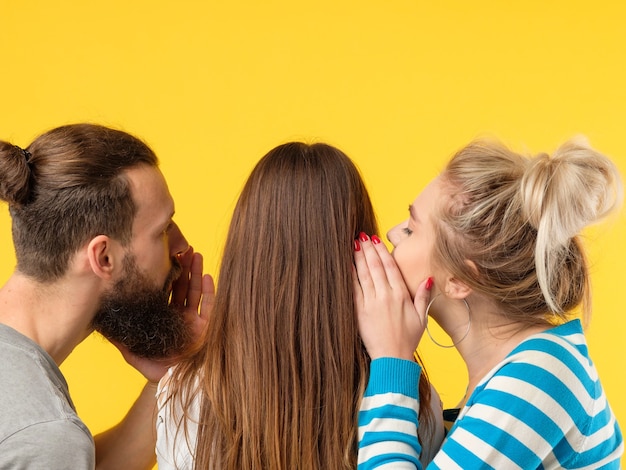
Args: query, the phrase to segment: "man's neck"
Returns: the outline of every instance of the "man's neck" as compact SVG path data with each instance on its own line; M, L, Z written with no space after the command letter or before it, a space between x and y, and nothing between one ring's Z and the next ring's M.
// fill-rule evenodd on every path
M99 293L92 279L77 277L72 278L66 277L58 281L45 285L16 271L0 290L0 322L14 329L39 344L59 366L76 346L86 338L92 331L90 324L95 311Z

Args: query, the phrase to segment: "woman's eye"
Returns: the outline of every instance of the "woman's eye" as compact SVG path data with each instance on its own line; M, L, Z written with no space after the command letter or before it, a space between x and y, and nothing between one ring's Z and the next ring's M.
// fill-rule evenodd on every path
M410 235L414 232L410 229L411 228L405 227L403 229L402 227L402 232L406 234L406 235Z

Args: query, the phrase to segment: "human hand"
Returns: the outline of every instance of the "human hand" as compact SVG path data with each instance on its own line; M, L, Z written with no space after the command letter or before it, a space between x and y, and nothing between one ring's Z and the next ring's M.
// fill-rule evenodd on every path
M156 385L165 374L169 368L177 362L176 358L151 359L139 356L129 351L127 347L115 340L109 339L109 340L120 352L127 363L137 370L151 383Z
M193 248L190 248L178 257L182 267L181 276L173 283L170 304L177 307L183 314L190 331L192 344L200 340L205 327L215 299L215 288L213 279L210 274L203 275L203 259L201 253L194 253Z
M359 331L364 344L372 360L383 357L393 357L414 360L414 353L426 327L426 308L430 295L429 290L432 286L432 280L426 280L420 284L414 300L412 300L401 273L389 251L375 234L370 238L365 234L361 233L354 246L355 269L353 269L354 295Z
M178 258L182 268L181 276L173 283L170 303L182 315L189 330L190 339L189 343L190 347L199 341L206 326L207 320L213 305L215 294L214 282L210 275L203 275L203 261L201 253L194 253L191 247ZM119 349L125 360L151 382L157 383L168 369L180 360L181 354L165 358L153 359L142 357L130 352L127 348L118 342L111 340L114 345Z

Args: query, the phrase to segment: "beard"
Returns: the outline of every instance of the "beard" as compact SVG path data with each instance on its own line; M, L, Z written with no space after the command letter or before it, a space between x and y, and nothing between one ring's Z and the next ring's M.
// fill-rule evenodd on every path
M172 282L179 277L182 270L179 261L173 257L172 268L162 288L155 287L154 282L140 271L132 255L127 255L124 259L124 275L115 285L113 289L103 294L100 307L92 322L92 327L106 338L122 344L132 353L140 357L152 359L159 359L173 356L183 351L189 344L191 339L189 330L184 320L182 312L168 303Z

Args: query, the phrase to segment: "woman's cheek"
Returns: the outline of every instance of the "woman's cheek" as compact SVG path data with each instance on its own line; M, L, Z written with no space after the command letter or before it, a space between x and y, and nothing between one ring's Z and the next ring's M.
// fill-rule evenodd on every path
M403 255L402 250L395 249L394 252L394 256L397 265L407 286L411 295L413 295L417 290L417 286L419 285L419 281L416 282L416 273L421 269Z

